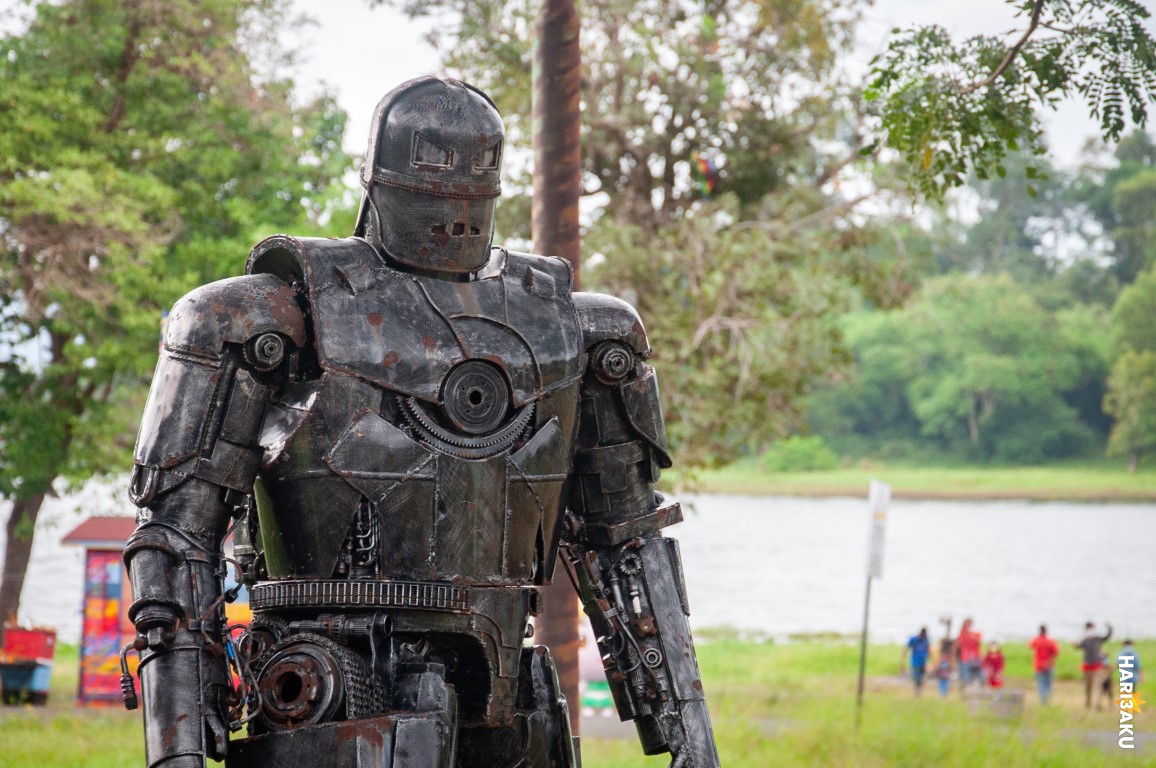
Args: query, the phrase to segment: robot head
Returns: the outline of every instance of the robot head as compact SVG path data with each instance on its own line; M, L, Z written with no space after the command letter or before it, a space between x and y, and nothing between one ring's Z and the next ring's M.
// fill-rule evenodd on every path
M355 234L382 246L392 260L420 269L456 273L476 272L489 261L496 200L500 193L500 169L504 132L502 120L492 101L477 88L455 80L424 77L405 82L386 95L377 106L372 124L366 162L361 171L361 183L366 188Z

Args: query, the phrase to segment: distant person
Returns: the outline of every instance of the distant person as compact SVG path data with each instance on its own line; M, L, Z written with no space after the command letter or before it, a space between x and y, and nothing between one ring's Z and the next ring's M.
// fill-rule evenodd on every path
M950 639L944 639L941 643L934 673L940 695L945 698L949 694L950 681L952 673L953 644Z
M953 662L955 654L954 647L954 642L951 631L952 621L951 617L944 617L939 620L944 626L944 636L939 645L938 658L934 672L941 697L945 697L948 695L953 668Z
M969 685L974 684L979 685L982 679L981 634L973 630L973 622L971 618L966 618L961 627L959 635L956 640L955 647L956 654L959 664L961 692L965 692Z
M995 689L1001 688L1003 684L1003 677L1006 661L999 644L992 641L989 645L988 650L982 661L982 668L985 674L988 686Z
M1132 676L1129 681L1135 685L1141 683L1141 666L1140 659L1134 647L1132 639L1124 639L1123 646L1117 656L1117 669L1121 671L1127 669L1131 670Z
M1111 636L1112 630L1110 623L1105 622L1107 632L1102 636L1096 635L1094 622L1088 621L1085 626L1085 636L1083 640L1074 644L1075 648L1082 650L1083 658L1081 665L1084 680L1086 709L1092 709L1093 692L1098 689L1107 670L1104 662L1103 645ZM1099 701L1096 709L1100 708Z
M1037 684L1037 688L1041 703L1046 705L1049 701L1054 678L1054 671L1055 661L1059 652L1059 647L1052 638L1048 637L1046 625L1040 625L1038 635L1030 642L1029 646L1033 652L1034 667Z
M904 650L904 655L910 655L910 665L915 695L920 696L926 670L927 664L930 653L930 644L927 627L922 627L917 635L910 637Z
M1110 705L1113 699L1112 692L1112 683L1113 679L1111 662L1107 652L1101 652L1101 662L1104 668L1104 672L1101 679L1100 684L1099 694L1096 701L1096 709L1101 710L1101 702L1107 701Z

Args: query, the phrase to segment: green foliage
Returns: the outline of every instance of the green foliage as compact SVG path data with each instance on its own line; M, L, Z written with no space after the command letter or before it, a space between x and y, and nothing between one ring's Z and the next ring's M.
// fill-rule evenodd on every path
M1055 171L1045 159L1015 153L1004 159L1005 173L985 180L974 176L968 181L978 196L979 218L956 237L942 241L937 249L936 270L941 273L960 272L994 275L1006 272L1024 285L1041 284L1063 269L1056 241L1070 226L1073 206L1067 195L1065 174ZM942 228L959 230L959 221L943 213L939 218ZM1029 193L1029 183L1035 190ZM1034 176L1028 171L1036 168Z
M735 3L688 4L657 0L593 0L577 4L581 18L584 188L588 194L603 193L610 199L605 211L621 223L644 227L649 232L679 216L699 195L689 180L696 153L711 157L720 167L720 191L733 193L745 204L758 202L765 194L819 177L829 181L854 153L836 144L834 150L821 151L816 136L834 137L845 128L853 90L836 78L836 56L850 46L857 12L848 0L747 0ZM483 88L494 98L506 119L509 143L528 147L530 137L533 30L540 4L517 0L415 2L399 0L395 3L413 15L443 13L445 21L430 40L441 49L445 69Z
M57 478L78 482L98 472L123 472L130 465L129 451L157 347L162 310L195 285L240 272L250 245L259 237L284 229L300 230L329 207L329 186L349 165L339 146L345 118L328 98L302 107L295 104L291 82L260 76L273 62L258 58L256 51L279 51L273 40L289 23L284 0L231 0L152 2L145 0L69 0L29 3L29 27L0 39L0 179L0 497L33 500L20 523L30 527L41 499ZM15 612L24 573L8 568L0 585L1 613ZM7 559L31 547L31 536L7 541Z
M852 318L847 336L858 363L858 374L849 385L840 385L815 396L812 422L819 433L835 442L839 432L905 440L913 453L927 444L971 458L1026 462L1079 453L1097 440L1090 426L1080 421L1080 411L1065 398L1087 378L1103 375L1107 346L1088 333L1107 324L1088 308L1051 313L1039 306L1025 289L1005 275L990 277L949 276L929 280L907 308L890 314L870 313Z
M1113 309L1113 321L1116 332L1116 342L1120 351L1145 351L1156 352L1156 266L1137 277L1136 281L1121 292Z
M1051 461L1041 466L998 466L988 462L950 462L942 453L925 444L910 458L882 463L874 459L832 470L788 473L769 473L755 457L749 457L721 468L698 473L695 478L696 487L704 492L758 495L829 496L863 496L872 479L883 479L892 486L893 497L929 499L1019 499L1102 502L1156 502L1156 467L1141 467L1130 474L1118 462L1102 457Z
M0 40L0 100L11 128L0 132L0 333L7 350L0 359L0 436L6 450L0 468L0 495L42 492L58 474L81 479L95 471L123 469L144 382L154 359L161 311L192 286L238 272L256 235L299 224L324 207L327 186L348 163L338 147L345 117L327 100L300 109L293 104L291 82L260 79L241 39L254 45L281 25L285 4L274 0L228 0L164 3L77 0L37 4L28 30Z
M797 234L794 239L777 238L769 228L732 222L738 202L732 197L698 207L694 212L649 238L641 228L602 223L589 231L586 246L606 259L586 273L587 285L624 297L636 304L646 323L663 392L668 431L679 452L680 464L714 465L787 433L800 423L800 398L813 381L841 368L846 361L837 321L850 299L852 289L837 260L824 258L828 234L820 229Z
M1109 455L1124 455L1130 457L1130 469L1135 469L1143 455L1152 453L1156 448L1156 351L1126 351L1116 362L1112 369L1104 402L1104 408L1116 421L1111 433L1107 449Z
M1134 471L1142 456L1156 450L1156 332L1153 327L1153 319L1156 315L1156 266L1141 274L1138 279L1121 293L1113 310L1117 347L1121 351L1111 370L1104 399L1104 411L1115 419L1107 448L1108 454L1114 456L1129 456L1129 468Z
M1132 282L1152 261L1153 223L1156 212L1156 189L1153 185L1153 175L1156 171L1156 145L1145 131L1136 130L1121 140L1111 158L1093 159L1075 179L1070 192L1071 203L1084 206L1091 225L1084 236L1093 241L1100 236L1108 238L1109 251L1105 254L1110 260L1109 274L1114 283L1125 285Z
M911 169L911 183L930 199L939 200L949 188L962 186L973 170L982 177L1006 175L1005 156L1019 150L1038 157L1045 151L1037 109L1054 106L1067 95L1080 95L1107 139L1117 140L1129 123L1145 126L1149 104L1156 93L1156 42L1143 25L1150 15L1147 7L1134 0L1107 0L1089 3L1066 0L1009 0L1026 26L1012 41L980 35L956 44L942 27L934 26L897 31L887 50L873 61L872 80L865 95L876 104L880 134L873 148L884 146L896 150ZM1037 193L1033 180L1042 174L1038 166L1028 165L1029 193Z
M807 472L833 469L839 465L838 457L819 436L808 436L794 435L772 445L761 457L761 462L766 469L773 472Z

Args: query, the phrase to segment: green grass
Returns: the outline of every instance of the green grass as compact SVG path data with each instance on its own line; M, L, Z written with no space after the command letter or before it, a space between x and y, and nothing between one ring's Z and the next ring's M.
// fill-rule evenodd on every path
M57 647L53 668L48 706L3 707L0 711L0 768L138 768L144 764L143 734L140 712L128 712L119 707L108 706L83 708L75 706L79 671L77 645L62 645Z
M823 642L771 645L719 639L701 644L700 658L723 766L795 766L877 768L967 768L1017 766L1047 766L1051 768L1098 768L1102 766L1156 766L1156 750L1150 745L1128 754L1115 747L1116 714L1111 711L1084 713L1074 652L1063 655L1054 705L1044 708L1037 704L1027 649L1008 646L1008 690L1025 690L1023 715L1006 720L953 694L944 701L930 688L917 700L907 683L897 676L901 650L895 646L873 646L869 652L868 683L861 730L856 730L854 705L858 652L855 642ZM584 740L584 768L665 768L664 759L640 757L634 741ZM1138 716L1138 731L1156 734L1156 711ZM1146 642L1138 650L1156 657L1156 642Z
M1011 766L1062 768L1156 767L1156 741L1141 745L1133 754L1115 747L1116 714L1112 711L1084 713L1075 651L1061 653L1055 705L1043 708L1035 700L1028 650L1019 644L1007 644L1008 689L1026 691L1023 715L1006 720L964 701L956 693L942 701L931 687L918 700L898 674L901 650L896 646L873 645L869 651L868 682L861 730L855 730L854 696L858 659L857 643L847 640L772 643L738 639L727 632L701 632L699 655L723 764L731 768L794 766L873 768L1000 768ZM75 709L76 649L64 647L58 651L50 703L44 708L6 708L0 712L0 768L136 767L144 764L140 715L112 709ZM584 768L666 768L669 759L641 756L636 740L583 739ZM1156 736L1156 703L1137 717L1137 733ZM1142 659L1156 659L1156 640L1137 644Z
M954 499L1010 499L1105 501L1156 501L1156 468L1142 468L1132 475L1120 464L1088 461L1028 467L968 466L936 467L864 463L859 466L823 471L780 473L765 471L756 459L747 459L717 470L706 471L691 479L690 486L696 490L713 492L813 496L865 496L870 480L874 478L890 483L894 497Z

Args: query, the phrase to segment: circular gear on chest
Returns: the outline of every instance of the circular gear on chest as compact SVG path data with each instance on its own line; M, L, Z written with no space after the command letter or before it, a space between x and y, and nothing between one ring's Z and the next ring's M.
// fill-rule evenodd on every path
M482 435L493 431L502 424L510 408L511 392L505 377L493 364L479 360L468 360L454 367L446 377L443 387L443 405L446 416L455 427L468 435Z

